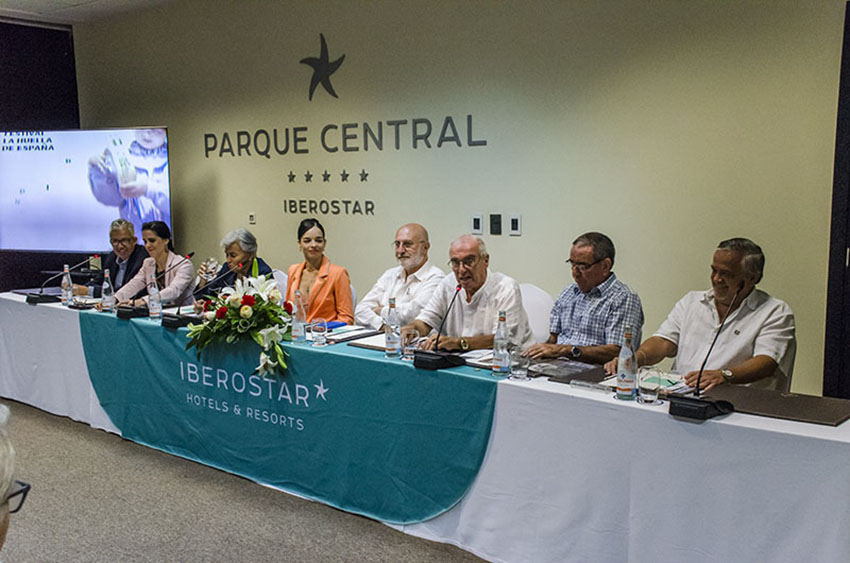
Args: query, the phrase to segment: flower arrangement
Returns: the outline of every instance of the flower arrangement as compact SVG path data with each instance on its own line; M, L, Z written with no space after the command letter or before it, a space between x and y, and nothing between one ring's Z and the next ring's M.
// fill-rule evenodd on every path
M213 299L204 301L203 323L189 325L187 350L195 346L199 357L202 350L214 342L231 344L240 340L252 340L262 348L258 365L254 372L260 375L282 373L286 369L285 354L280 344L282 340L291 340L291 304L287 302L280 306L281 295L273 279L260 278L237 279L233 287L225 288Z

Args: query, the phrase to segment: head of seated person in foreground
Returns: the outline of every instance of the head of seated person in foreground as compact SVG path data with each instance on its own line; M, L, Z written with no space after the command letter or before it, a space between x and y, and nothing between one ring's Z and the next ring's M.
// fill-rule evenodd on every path
M706 390L719 385L734 384L784 391L788 390L796 352L795 322L793 313L788 304L755 287L763 277L765 257L759 245L746 238L734 238L720 242L712 257L710 279L711 289L690 292L681 298L653 336L643 342L635 353L638 365L653 365L668 357L674 358L673 371L682 374L686 384ZM609 372L616 372L616 359L605 365ZM716 335L716 342L706 362L706 351ZM704 362L706 367L700 374Z
M190 260L185 257L175 254L168 225L161 221L152 221L143 224L142 235L145 247L150 256L144 260L142 267L136 275L115 294L116 300L119 304L140 306L148 304L147 285L150 276L154 276L163 305L170 306L188 305L193 302L192 292L194 279L194 269Z
M573 241L568 261L574 282L563 290L553 305L550 315L550 335L546 342L534 344L523 353L533 359L565 357L589 363L602 364L617 356L623 343L626 329L631 328L635 343L640 341L644 317L640 297L618 278L613 271L615 248L611 238L599 232L589 232L581 235Z
M429 262L428 253L430 246L427 230L421 224L411 223L403 226L397 230L393 244L395 258L399 265L385 271L355 308L355 320L356 324L382 330L385 326L384 322L389 312L389 298L396 298L396 310L402 324L410 323L429 300L435 289L444 276L444 272Z
M344 267L331 263L324 254L327 242L324 228L317 219L312 218L302 220L297 231L297 245L304 258L304 262L293 264L289 267L286 297L287 301L296 302L295 291L300 290L301 303L295 303L306 312L306 321L311 322L315 319L320 318L330 321L340 321L352 325L354 316L349 274Z
M232 287L237 279L242 279L249 277L268 276L272 274L272 270L265 261L257 257L258 244L255 236L248 230L244 228L238 228L226 234L220 242L225 254L225 262L217 272L208 272L204 264L198 270L199 284L195 291L195 298L210 297L225 287Z

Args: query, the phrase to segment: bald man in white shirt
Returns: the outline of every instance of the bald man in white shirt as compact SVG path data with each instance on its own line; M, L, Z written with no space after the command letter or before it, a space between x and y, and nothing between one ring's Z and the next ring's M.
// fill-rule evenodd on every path
M371 289L357 305L355 311L355 324L383 330L388 311L389 298L396 298L396 307L402 325L411 322L428 302L437 286L444 276L444 272L429 262L428 255L430 244L427 230L421 224L411 223L400 227L396 233L393 245L396 259L400 265L389 269L381 275Z

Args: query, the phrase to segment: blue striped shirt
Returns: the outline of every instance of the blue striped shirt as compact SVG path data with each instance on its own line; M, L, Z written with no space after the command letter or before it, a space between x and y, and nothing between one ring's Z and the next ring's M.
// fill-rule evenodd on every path
M641 331L644 321L644 316L639 296L612 273L609 278L585 294L573 283L562 292L554 304L550 317L550 333L557 335L557 343L562 345L589 346L612 344L623 346L625 327L632 327L633 342L636 349L641 341Z

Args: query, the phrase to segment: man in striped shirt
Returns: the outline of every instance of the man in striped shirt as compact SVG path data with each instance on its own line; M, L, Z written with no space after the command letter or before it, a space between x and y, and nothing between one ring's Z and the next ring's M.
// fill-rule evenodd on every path
M633 342L640 343L644 316L639 296L618 279L612 270L615 256L615 248L610 238L599 232L588 232L578 237L573 243L568 262L571 266L574 282L561 293L554 305L550 317L550 335L547 341L530 346L524 353L534 359L565 357L589 363L601 364L617 356L624 339L624 332L629 327L632 332Z

